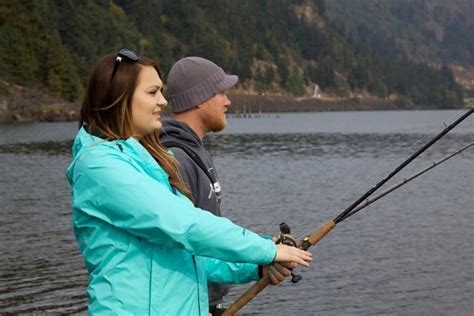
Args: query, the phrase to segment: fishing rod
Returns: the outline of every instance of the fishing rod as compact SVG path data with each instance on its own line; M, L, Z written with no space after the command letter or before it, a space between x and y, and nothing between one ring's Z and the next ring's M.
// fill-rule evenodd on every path
M474 146L474 142L467 145L438 161L433 163L429 166L422 170L405 179L399 183L384 191L371 199L367 199L360 205L355 208L345 216L344 220L351 216L385 196L439 165L469 148ZM238 299L234 304L229 307L223 315L225 316L229 315L233 315L246 304L263 289L270 284L268 276L261 279ZM311 246L315 244L327 234L335 225L332 220L325 223L311 235L301 241L293 241L297 246L306 250ZM283 235L289 234L289 227L283 223L279 225ZM292 282L294 283L298 282L301 278L300 276L292 274ZM306 241L310 243L306 246L302 246ZM287 235L287 238L293 238Z
M326 221L310 235L305 238L295 246L305 250L317 243L329 233L336 225L359 211L382 197L382 196L377 197L371 202L363 207L357 209L357 206L365 200L385 183L399 172L422 153L464 120L474 112L474 108L472 108L446 128L396 168L387 176L369 190L356 201L334 219ZM225 316L232 316L243 307L266 287L270 284L270 280L268 276L264 276L251 287L232 304L222 315ZM392 188L381 194L386 195L397 188ZM472 145L472 144L459 151L459 152L463 151ZM428 171L420 172L420 175ZM296 275L295 281L296 282L298 278ZM435 166L431 166L431 169ZM440 161L437 165L441 163Z
M344 220L358 212L376 201L406 184L444 162L457 155L469 148L474 146L474 142L473 142L457 150L451 154L436 162L434 162L429 166L407 178L397 184L386 190L380 193L374 197L366 200L361 204L355 208L342 219Z
M463 115L453 123L445 128L445 129L436 136L416 152L405 161L396 168L386 177L377 184L363 195L343 212L334 219L334 221L336 224L342 221L346 215L352 211L358 205L379 188L399 172L422 153L426 150L460 123L470 115L474 112L474 108L472 108Z

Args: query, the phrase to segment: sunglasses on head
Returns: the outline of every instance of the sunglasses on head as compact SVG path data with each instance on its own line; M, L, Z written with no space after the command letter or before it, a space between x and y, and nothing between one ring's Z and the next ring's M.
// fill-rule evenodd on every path
M120 64L124 59L129 62L136 62L140 59L139 55L127 49L121 49L118 53L114 63L114 66L111 78L111 82L112 81L117 71Z

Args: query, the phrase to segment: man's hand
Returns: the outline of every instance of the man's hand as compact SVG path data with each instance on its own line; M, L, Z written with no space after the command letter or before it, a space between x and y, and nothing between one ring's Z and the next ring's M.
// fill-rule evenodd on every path
M279 263L274 263L270 265L262 266L262 272L263 276L269 275L268 276L271 283L271 284L276 285L280 284L286 277L290 276L291 272L291 269L296 268L298 264L293 262L281 262Z

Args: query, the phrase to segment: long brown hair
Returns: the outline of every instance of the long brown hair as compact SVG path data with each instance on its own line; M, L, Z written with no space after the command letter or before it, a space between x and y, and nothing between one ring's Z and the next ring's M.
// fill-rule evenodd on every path
M117 54L109 54L101 59L91 74L81 109L81 123L87 125L89 131L96 133L108 140L127 139L132 136L132 124L131 101L138 82L138 76L143 66L153 66L161 77L160 69L154 61L142 56L137 62L132 62L125 59L119 64L112 79L112 74ZM168 174L171 185L192 200L191 192L180 176L177 162L160 143L157 133L152 133L138 140Z

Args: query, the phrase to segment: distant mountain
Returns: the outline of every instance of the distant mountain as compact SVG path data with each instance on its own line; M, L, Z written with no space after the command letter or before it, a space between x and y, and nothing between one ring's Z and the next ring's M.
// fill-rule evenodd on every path
M327 16L334 25L343 25L345 33L356 41L365 43L369 47L378 55L393 58L407 58L414 61L427 63L434 65L449 64L465 87L469 88L474 90L474 0L468 0L330 0L326 0Z
M316 84L321 88L325 97L353 96L367 94L423 105L449 108L462 105L463 91L454 80L451 70L446 67L434 68L420 62L430 58L412 58L413 54L384 54L363 36L347 32L352 20L348 19L348 24L333 22L327 19L328 5L325 0L195 0L145 0L141 1L121 0L1 0L0 5L0 75L4 80L39 89L68 100L79 100L91 68L103 54L127 47L158 60L165 74L175 60L187 55L197 55L209 58L241 78L239 89L252 93L275 93L299 96L311 96ZM411 1L400 1L399 12L411 7ZM354 4L354 13L358 10Z

